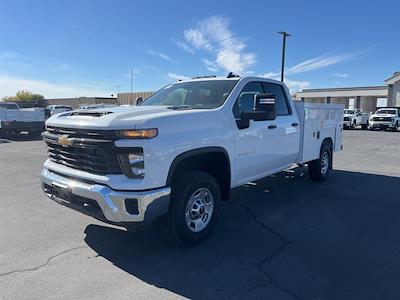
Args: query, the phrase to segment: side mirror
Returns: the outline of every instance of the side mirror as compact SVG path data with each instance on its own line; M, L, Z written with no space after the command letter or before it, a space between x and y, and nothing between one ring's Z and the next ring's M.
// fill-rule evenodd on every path
M143 103L143 98L142 97L138 97L137 99L136 97L136 105L139 105L142 101Z
M266 120L276 120L276 98L274 94L266 93L264 94L258 94L254 96L254 104L253 111L249 112L243 112L241 115L241 119L244 120L265 121Z

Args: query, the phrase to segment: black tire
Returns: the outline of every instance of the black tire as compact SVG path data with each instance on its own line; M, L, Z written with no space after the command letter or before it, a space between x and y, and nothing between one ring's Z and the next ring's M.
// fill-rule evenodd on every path
M362 126L362 130L367 130L368 128L368 124L362 124L361 128Z
M397 132L398 128L398 120L395 125L392 129L393 132Z
M172 186L171 201L168 214L164 218L162 226L162 229L167 238L173 242L180 245L194 245L204 240L210 233L215 223L218 211L218 207L221 197L220 187L215 179L207 173L195 171L189 171L181 174L174 182ZM188 225L186 213L189 200L200 190L207 190L208 200L213 202L213 209L206 219L208 223L205 226L201 231L195 232L193 226ZM206 206L205 204L203 207L203 213ZM191 214L187 215L189 219ZM208 195L208 191L212 196ZM195 224L193 220L191 224Z
M351 126L351 130L355 130L356 128L356 121L354 121Z
M331 146L329 142L324 142L321 147L320 153L320 157L319 158L308 163L308 168L309 174L312 180L317 181L325 181L329 175L330 172L332 168L332 158L333 158ZM327 163L326 161L326 159L328 159Z

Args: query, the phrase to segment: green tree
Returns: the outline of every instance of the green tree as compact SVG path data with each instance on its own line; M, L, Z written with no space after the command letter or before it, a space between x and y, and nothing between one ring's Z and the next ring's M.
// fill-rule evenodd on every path
M12 102L21 101L40 101L44 99L44 96L40 94L36 94L29 91L23 90L21 90L17 92L15 96L7 96L2 98L3 101L14 101Z

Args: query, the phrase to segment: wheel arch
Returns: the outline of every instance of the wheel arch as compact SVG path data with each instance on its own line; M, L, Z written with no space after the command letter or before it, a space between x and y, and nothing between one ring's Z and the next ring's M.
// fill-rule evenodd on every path
M190 150L182 153L175 157L170 166L166 182L167 186L172 186L174 179L176 175L185 171L194 170L206 172L208 173L216 179L220 187L221 191L222 200L228 200L231 187L231 168L229 155L225 148L221 147L203 147Z

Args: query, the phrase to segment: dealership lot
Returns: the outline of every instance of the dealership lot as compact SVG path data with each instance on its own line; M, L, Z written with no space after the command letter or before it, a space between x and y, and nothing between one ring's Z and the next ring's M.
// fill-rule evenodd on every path
M113 298L120 299L177 298L254 299L263 297L269 299L396 299L400 293L398 282L400 278L400 241L397 237L400 229L400 132L373 132L356 130L344 132L344 151L335 156L333 176L325 183L314 183L308 178L306 169L296 168L233 190L230 202L223 204L217 226L209 239L198 247L180 248L168 243L157 229L128 233L119 228L106 225L56 204L44 196L40 187L39 173L46 156L45 144L41 141L27 141L23 139L0 143L0 216L0 298L34 298Z

